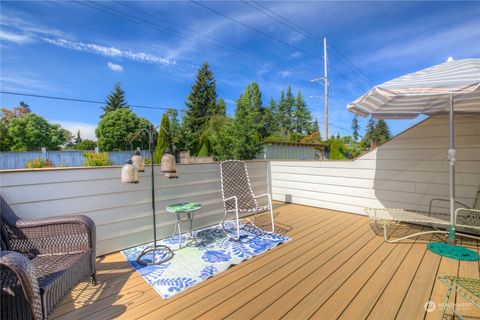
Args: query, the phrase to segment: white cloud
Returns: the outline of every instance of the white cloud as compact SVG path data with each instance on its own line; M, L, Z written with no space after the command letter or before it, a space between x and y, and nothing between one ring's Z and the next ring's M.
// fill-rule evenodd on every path
M237 102L233 99L224 99L224 101L228 104L230 104L235 105L236 103Z
M172 59L168 59L155 55L149 54L142 52L136 52L128 50L127 51L123 50L113 47L107 47L92 43L87 43L69 40L61 38L54 39L48 38L41 38L45 41L50 44L60 47L73 50L87 52L104 56L118 58L124 58L135 61L168 66L177 65L176 61Z
M112 63L113 62L108 62L107 65L112 71L117 72L123 72L123 67L121 65Z
M303 34L296 32L294 32L289 36L288 41L290 43L297 43L301 41L305 38Z
M26 44L38 40L44 41L52 45L63 48L91 53L114 58L122 58L140 62L166 66L189 67L189 64L179 63L173 58L167 58L160 56L139 51L125 50L112 46L106 46L95 43L82 42L72 40L74 36L58 30L25 23L23 19L9 18L1 20L0 25L2 26L0 34L0 40L3 40L20 44ZM113 71L120 72L121 65L116 65L112 68L109 64L109 66ZM12 29L9 31L5 31L5 28Z
M283 78L289 77L292 73L290 70L283 70L279 72L279 75Z
M87 123L85 122L69 121L49 120L50 122L59 124L64 128L76 135L79 129L80 131L80 135L82 139L88 139L96 141L97 139L96 140L95 130L97 126L96 124Z
M297 51L289 55L290 60L291 59L295 59L300 57L301 56L301 52Z
M19 44L23 44L28 43L33 41L32 37L28 35L22 34L17 34L1 30L0 33L0 40L5 41L13 42Z
M419 29L417 25L398 30L393 37L384 39L379 45L379 49L360 58L360 63L366 65L374 63L389 61L401 61L406 64L413 62L417 62L422 59L431 62L432 57L437 57L442 53L445 59L437 63L446 61L447 57L454 53L458 54L462 57L477 56L480 52L480 47L473 45L469 45L477 42L480 35L480 31L477 21L467 21L467 22L454 25L447 28L440 28L434 23L421 23L423 29ZM381 34L376 37L382 38ZM398 41L399 37L402 40Z
M19 88L36 91L40 90L43 91L53 91L57 89L57 87L45 82L37 77L33 74L29 74L19 73L13 74L3 73L0 80L0 84L3 89L15 91L19 89Z

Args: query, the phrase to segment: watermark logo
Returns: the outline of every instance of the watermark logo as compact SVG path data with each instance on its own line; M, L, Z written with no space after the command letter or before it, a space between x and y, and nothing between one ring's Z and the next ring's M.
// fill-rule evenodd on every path
M458 310L471 310L472 306L472 304L468 302L460 303L438 303L438 304L433 301L428 301L424 304L424 308L428 313L433 312L438 308L442 310L446 308Z
M436 308L436 306L435 302L431 301L427 301L424 306L424 309L428 312L433 312Z

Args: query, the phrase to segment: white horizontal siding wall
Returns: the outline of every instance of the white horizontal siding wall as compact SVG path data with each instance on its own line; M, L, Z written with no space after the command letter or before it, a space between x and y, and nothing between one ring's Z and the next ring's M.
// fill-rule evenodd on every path
M387 207L426 210L431 198L448 198L449 190L449 167L446 157L449 141L448 118L430 118L397 136L377 149L353 161L271 161L271 174L273 198L277 200L355 213L364 214L364 207L382 208ZM457 158L456 175L457 199L472 207L480 184L480 119L459 119L455 123ZM436 210L445 210L447 203L438 203Z
M90 216L97 224L97 256L152 241L152 225L150 169L140 174L140 184L121 184L120 179L120 167L101 168L55 169L39 171L20 171L0 172L0 182L1 194L21 218L36 218L68 214L68 215L83 214ZM178 165L179 179L165 179L158 168L156 172L157 231L159 239L171 235L174 223L174 216L166 212L165 208L168 204L186 201L200 202L204 206L195 217L195 228L218 223L223 215L223 203L221 197L219 163L210 164ZM268 161L251 161L248 165L252 186L256 193L266 193L268 189Z

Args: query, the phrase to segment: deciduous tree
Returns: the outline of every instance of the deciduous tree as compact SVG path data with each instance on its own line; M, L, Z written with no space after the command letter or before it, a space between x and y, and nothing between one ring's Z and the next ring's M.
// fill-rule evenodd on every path
M25 151L38 150L42 147L45 147L50 150L58 150L62 146L66 144L68 138L71 133L57 124L51 124L45 119L33 113L29 113L23 116L11 119L8 126L8 133L12 138L11 151Z
M128 108L120 108L106 113L100 122L95 132L98 140L98 147L103 151L111 151L126 150L138 147L148 148L148 135L144 132L140 132L140 129L147 128L152 125L147 119L137 116L133 111ZM137 136L136 133L140 133Z

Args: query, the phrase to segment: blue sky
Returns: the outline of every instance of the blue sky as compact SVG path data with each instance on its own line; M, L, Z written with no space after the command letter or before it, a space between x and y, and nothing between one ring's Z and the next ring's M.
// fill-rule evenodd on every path
M352 114L346 111L346 104L366 92L374 84L445 61L450 56L456 59L480 57L480 2L311 2L249 2L225 1L200 3L222 14L215 13L193 2L97 2L93 3L53 2L2 2L0 39L1 59L1 90L36 94L103 101L117 81L121 82L130 104L183 109L198 67L208 60L217 82L218 95L226 100L229 114L233 114L235 101L251 81L259 82L265 106L271 97L278 98L281 90L290 84L295 92L301 90L314 117L319 119L322 135L324 131L323 101L317 97L323 95L323 86L309 80L323 75L323 44L320 40L325 36L332 46L328 48L330 87L329 134L349 135ZM74 131L80 128L84 136L91 137L101 114L100 105L22 97L0 94L0 106L11 108L23 100L29 104L33 111ZM161 110L134 109L136 113L158 124L162 114ZM394 134L414 124L417 120L388 121ZM362 131L367 120L361 118ZM356 66L351 66L345 57Z

